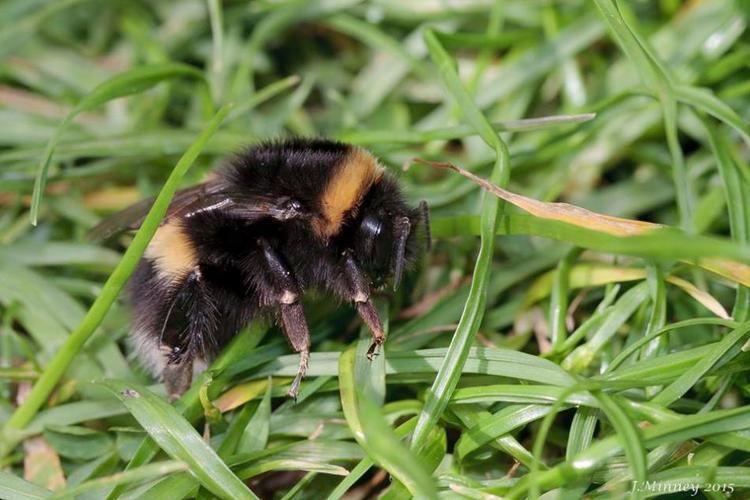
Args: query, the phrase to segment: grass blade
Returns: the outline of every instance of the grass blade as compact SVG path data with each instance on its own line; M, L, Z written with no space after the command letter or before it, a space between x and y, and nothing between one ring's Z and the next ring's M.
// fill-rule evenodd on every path
M617 40L638 71L645 84L651 88L661 103L663 112L665 132L669 150L672 157L672 168L682 228L689 232L693 232L692 214L694 209L694 196L686 173L684 157L677 137L677 103L674 94L672 81L666 68L658 59L648 45L627 22L622 15L617 0L595 0L596 4Z
M452 392L456 386L475 335L481 324L485 310L487 288L489 281L489 268L494 250L495 228L500 206L498 200L487 196L482 203L481 230L481 240L468 297L444 362L440 369L432 386L427 394L425 404L412 437L411 447L415 449L422 445L432 427L446 408ZM510 157L507 147L475 104L472 98L464 88L454 69L454 64L440 43L435 33L429 30L424 33L431 57L438 68L446 88L455 101L462 109L466 119L477 131L483 140L495 151L496 157L492 175L493 181L504 186L508 183L510 174Z
M668 406L683 395L704 376L717 363L728 353L734 349L739 349L738 345L747 335L750 330L750 323L745 323L740 325L726 336L712 348L710 352L697 363L686 371L682 373L680 377L658 394L650 401L653 403Z
M722 410L696 415L684 415L678 420L656 424L641 431L644 445L649 448L665 444L683 441L699 436L706 436L746 429L750 408L744 407L728 410ZM611 436L600 440L571 459L547 471L539 472L533 480L539 487L554 488L569 482L573 482L600 466L608 459L623 450L623 444L619 436ZM532 481L527 475L523 480L519 481L508 494L507 498L519 498L529 487Z
M202 484L214 494L224 499L250 499L257 498L206 443L193 427L169 404L143 387L135 384L113 380L103 381L102 385L111 391L123 403L142 426L164 451L172 457L187 464L191 472Z
M677 99L715 117L735 129L742 136L746 143L750 145L750 126L729 106L714 95L709 89L699 88L683 85L675 85L673 90Z
M750 286L750 248L723 238L688 235L676 229L665 227L642 234L627 236L613 235L589 229L582 225L525 215L510 214L499 217L496 233L500 235L533 235L571 243L582 247L609 253L677 260L695 265L735 282ZM476 235L481 233L480 219L475 216L453 216L449 217L434 217L431 221L433 236L446 238L461 235Z
M360 130L360 129L345 131L338 134L337 138L342 141L363 145L388 143L401 144L419 144L439 140L448 140L459 139L479 134L476 129L468 125L459 125L455 126L422 131L416 130L392 130L386 129L380 130L374 129ZM565 124L583 123L596 118L596 113L586 113L584 114L549 116L544 117L494 122L490 125L497 132L519 132L543 130L549 128L555 128Z
M196 140L180 159L162 188L141 227L135 235L131 244L113 272L103 286L102 291L86 314L78 328L67 338L64 344L47 366L25 401L14 413L6 423L3 432L17 430L26 426L46 400L86 341L95 331L114 302L137 265L149 242L156 231L182 178L193 163L212 134L219 126L229 110L230 106L224 106L217 113ZM5 446L0 446L0 456L5 456L10 450Z
M622 443L632 472L633 479L641 484L645 482L648 476L645 447L638 428L634 422L633 423L616 399L604 393L594 393L600 404L603 412L609 420Z
M432 479L420 462L400 441L384 420L379 408L364 394L355 380L357 358L355 349L349 349L342 354L339 361L339 380L342 406L348 423L357 441L374 461L381 464L391 475L405 485L412 495L424 498L437 498Z
M56 146L64 131L77 115L84 111L90 110L111 100L122 97L139 93L165 80L181 77L193 77L205 82L203 74L191 66L177 63L164 64L138 67L119 74L100 84L81 100L75 108L64 118L47 144L38 168L33 191L30 215L32 225L36 225L42 198L45 189L48 172L52 156Z
M182 461L164 461L125 471L91 480L81 484L55 493L51 498L74 498L83 493L103 487L118 485L151 480L159 477L187 470L187 466Z
M458 459L462 460L481 446L530 422L536 421L551 412L551 406L541 405L510 405L482 420L476 425L463 434L455 446L455 452Z
M48 498L52 495L51 491L23 479L10 472L0 471L0 497L9 499L28 500L32 500Z
M742 173L731 157L726 138L705 118L703 124L706 130L711 148L715 158L724 189L732 238L736 241L746 244L750 239L750 204L745 194L748 190L747 182L743 180ZM738 321L744 321L750 318L750 290L745 286L740 286L737 291L733 315ZM750 139L750 133L746 136Z

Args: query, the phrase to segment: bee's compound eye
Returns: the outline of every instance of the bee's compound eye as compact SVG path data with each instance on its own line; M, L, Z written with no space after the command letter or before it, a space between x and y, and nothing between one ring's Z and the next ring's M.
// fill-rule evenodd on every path
M360 228L361 236L364 240L365 248L368 252L372 251L375 242L382 230L382 224L380 220L372 216L367 216L362 220Z
M382 229L382 224L380 220L372 216L366 216L361 223L361 229L368 237L375 238L381 233Z

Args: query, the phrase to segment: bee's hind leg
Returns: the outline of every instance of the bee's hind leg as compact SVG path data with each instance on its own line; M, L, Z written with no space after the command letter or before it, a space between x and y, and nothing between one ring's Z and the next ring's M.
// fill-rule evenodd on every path
M291 346L300 355L298 372L288 391L288 395L296 400L301 382L305 375L308 367L310 355L310 336L303 308L299 301L300 297L300 288L291 271L283 261L283 257L276 252L267 241L260 239L259 243L263 251L269 275L269 284L273 292L272 301L277 303L281 326L284 333Z
M169 399L172 402L178 399L192 384L193 370L193 358L186 355L183 359L177 362L168 362L163 371L162 376Z
M203 280L200 269L196 267L185 279L178 289L167 314L160 340L163 349L166 349L166 364L163 369L162 376L170 401L174 401L190 388L192 383L195 366L201 366L206 354L216 351L216 327L219 321L217 314L218 310Z

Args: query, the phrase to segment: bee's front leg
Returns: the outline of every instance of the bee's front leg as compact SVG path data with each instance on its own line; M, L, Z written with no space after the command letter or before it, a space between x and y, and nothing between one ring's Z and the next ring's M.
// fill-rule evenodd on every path
M349 289L350 295L348 299L353 301L361 318L370 329L373 337L373 341L368 350L367 355L370 360L379 353L379 350L385 340L385 334L382 323L376 308L370 298L370 292L366 277L360 269L350 251L344 251L344 265L346 278L349 284Z
M310 336L303 308L299 301L301 292L296 279L284 261L282 256L276 252L266 240L260 238L259 243L263 252L268 274L268 285L271 290L270 300L277 305L282 329L291 346L300 356L298 372L288 392L289 396L296 400L301 382L305 375L308 366L310 354Z

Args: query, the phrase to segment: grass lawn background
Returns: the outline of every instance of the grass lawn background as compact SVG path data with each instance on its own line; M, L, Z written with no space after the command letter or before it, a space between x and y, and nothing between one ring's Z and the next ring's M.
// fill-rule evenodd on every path
M442 1L340 0L119 2L6 0L0 9L0 498L41 498L56 493L79 498L253 498L243 482L263 498L401 498L650 497L683 488L708 498L724 498L750 487L750 408L747 404L750 324L750 125L748 3L743 1ZM298 364L277 328L257 322L242 332L174 407L129 353L129 306L118 296L176 189L198 182L227 155L258 140L292 135L329 137L367 147L400 179L411 203L430 203L435 243L395 294L384 289L377 301L390 330L385 352L370 364L364 355L370 340L351 307L312 293L305 303L314 344L310 367L297 404L284 397ZM626 223L554 204L530 211L492 196L458 173L415 162L413 158L457 164L511 192L545 202L561 201L602 214L670 227L630 231ZM86 232L106 215L145 197L159 196L140 232L105 242L88 241Z

